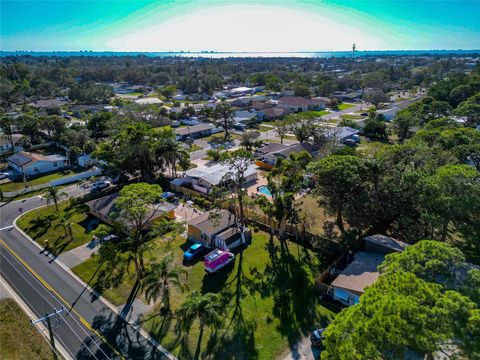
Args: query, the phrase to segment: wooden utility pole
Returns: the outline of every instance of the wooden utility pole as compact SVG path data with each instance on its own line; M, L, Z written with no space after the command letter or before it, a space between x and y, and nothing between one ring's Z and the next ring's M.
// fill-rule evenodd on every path
M31 321L32 326L40 322L46 322L47 327L49 334L50 345L52 349L52 353L53 357L54 360L58 360L58 356L57 351L55 346L55 342L53 332L52 326L50 320L51 317L58 315L64 311L66 309L62 306L59 310L55 310L51 313L48 313L43 317L33 321Z

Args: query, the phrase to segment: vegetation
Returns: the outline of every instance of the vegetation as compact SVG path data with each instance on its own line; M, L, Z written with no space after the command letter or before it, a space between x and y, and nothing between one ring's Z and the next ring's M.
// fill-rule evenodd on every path
M32 326L28 317L16 303L11 299L0 299L0 333L2 354L2 358L7 359L40 359L44 360L51 359L52 355L52 351L46 340L37 329L36 327Z

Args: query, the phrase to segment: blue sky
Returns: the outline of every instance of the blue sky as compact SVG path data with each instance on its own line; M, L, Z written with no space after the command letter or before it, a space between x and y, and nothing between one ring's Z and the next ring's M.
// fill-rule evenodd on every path
M467 1L349 0L328 0L318 1L299 0L265 1L193 0L111 0L107 1L81 0L49 0L45 1L11 0L0 0L0 48L5 51L18 50L51 51L55 50L170 51L188 50L193 51L207 50L222 51L315 51L348 50L355 41L359 50L408 49L480 49L480 1L474 0Z

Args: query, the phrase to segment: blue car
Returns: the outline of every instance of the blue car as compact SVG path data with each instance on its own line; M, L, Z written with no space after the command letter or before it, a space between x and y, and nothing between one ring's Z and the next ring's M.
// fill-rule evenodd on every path
M205 248L206 247L202 244L193 244L185 251L184 256L184 260L187 261L191 261L204 252Z

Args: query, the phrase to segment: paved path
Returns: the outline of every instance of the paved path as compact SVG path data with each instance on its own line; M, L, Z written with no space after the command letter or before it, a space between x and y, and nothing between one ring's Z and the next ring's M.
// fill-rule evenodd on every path
M60 261L69 268L72 268L80 264L90 258L92 254L99 250L98 249L100 244L97 240L93 240L85 244L79 246L71 250L62 253L58 256L58 260Z
M290 349L290 353L282 360L316 360L320 358L320 349L312 348L311 343L308 337L304 337L297 345Z

